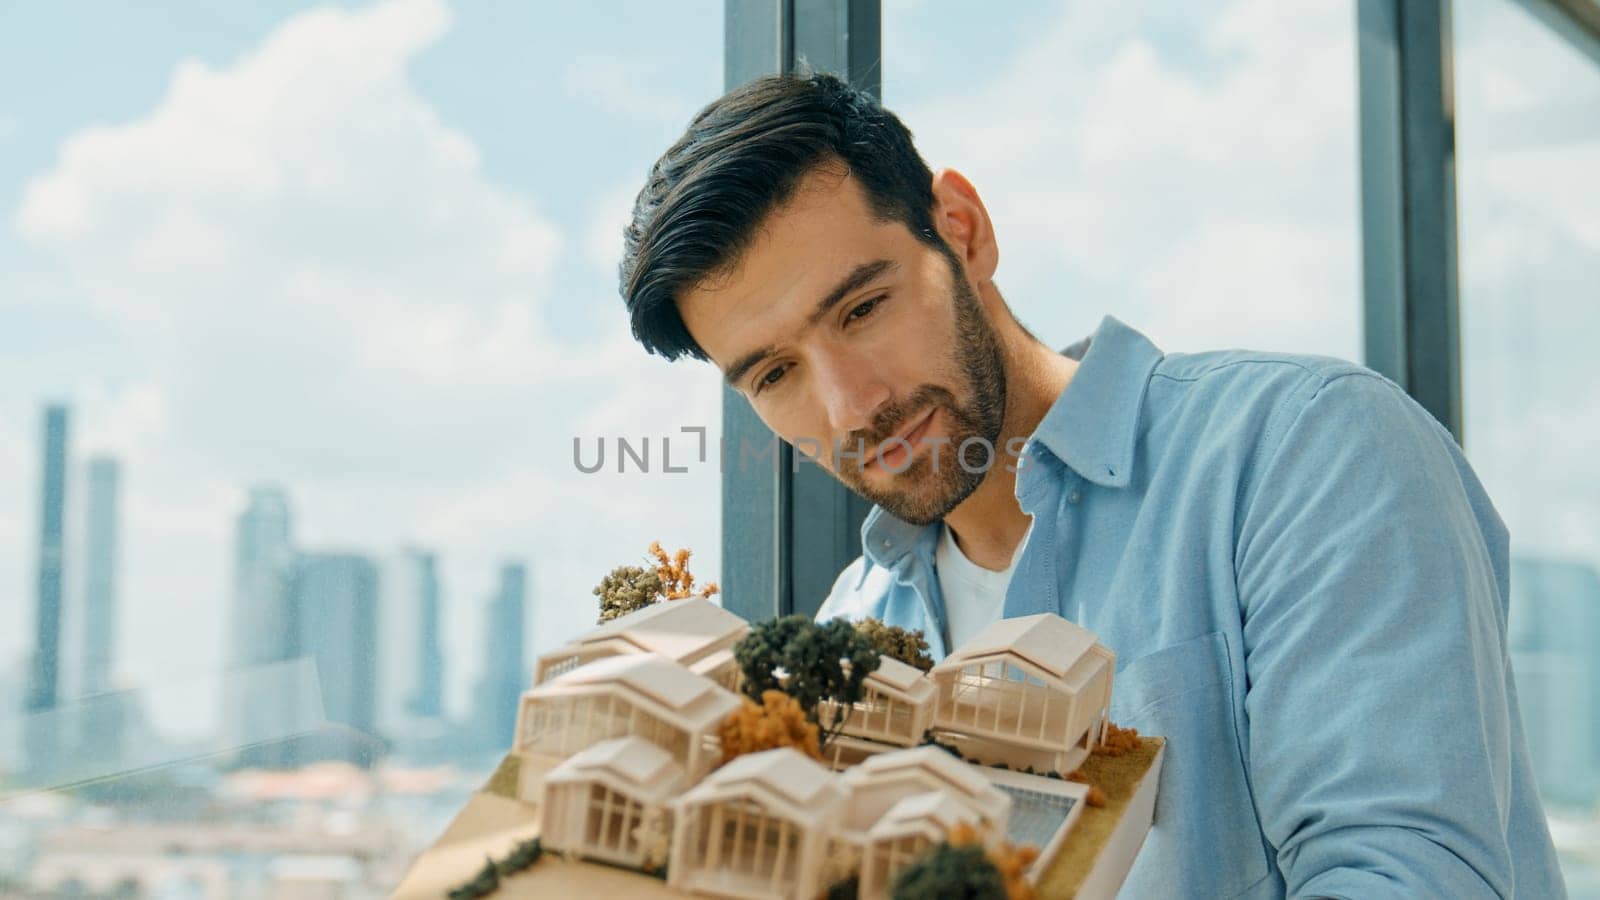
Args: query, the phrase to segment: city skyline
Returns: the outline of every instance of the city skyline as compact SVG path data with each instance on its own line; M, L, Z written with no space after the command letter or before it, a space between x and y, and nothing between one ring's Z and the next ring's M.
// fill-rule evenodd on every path
M296 541L294 512L287 487L273 481L252 485L234 521L232 607L221 641L228 646L232 688L224 690L210 746L224 749L256 744L241 756L242 763L292 767L317 758L352 758L369 763L389 749L411 749L435 759L494 750L494 740L452 733L451 719L497 728L500 717L481 700L452 718L443 703L442 589L437 552L413 544L383 553L303 547ZM71 405L55 401L41 407L37 591L33 644L21 655L27 690L4 718L30 726L18 759L0 745L0 770L23 763L44 779L110 775L130 759L144 759L170 739L149 731L142 707L146 686L119 678L117 624L122 602L119 565L121 532L142 523L123 521L120 496L127 473L118 458L97 454L79 463L70 447ZM528 677L527 566L521 561L502 561L497 591L484 602L492 626L483 633L481 682L511 707ZM285 675L282 665L300 660L311 663L316 694L272 689ZM356 739L307 739L302 730L310 715ZM141 735L143 753L125 754L121 743L131 732ZM69 515L68 497L78 496L81 478L83 515ZM77 580L66 578L69 563L79 569ZM74 521L82 536L74 541L68 528ZM165 753L186 745L180 735Z

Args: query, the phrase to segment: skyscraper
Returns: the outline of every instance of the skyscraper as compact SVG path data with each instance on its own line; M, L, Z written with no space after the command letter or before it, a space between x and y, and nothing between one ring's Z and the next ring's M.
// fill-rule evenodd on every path
M114 641L116 614L116 586L117 574L119 465L113 458L94 458L88 463L87 478L88 500L84 552L82 692L88 696L112 690L111 676L114 659Z
M521 563L507 563L502 567L499 590L488 608L482 689L477 694L480 705L476 717L482 738L494 748L509 748L513 738L520 694L532 681L525 658L526 568Z
M45 409L42 435L41 496L35 640L25 707L33 724L25 738L30 766L42 770L54 765L57 759L59 739L53 717L37 715L55 708L59 698L63 565L63 532L69 428L69 415L66 406L52 405Z
M359 762L371 762L365 751L375 743L378 681L377 622L380 580L377 567L368 557L353 554L309 553L300 556L294 572L292 593L299 620L299 649L315 661L326 720L354 731L347 748L357 755L350 755L342 748L331 753Z
M291 659L298 655L298 625L289 588L294 564L290 508L286 493L275 484L252 487L246 509L240 515L236 524L232 605L229 622L229 663L237 671L223 699L222 721L225 740L232 746L285 738L296 732L300 715L286 705L296 700L270 697L271 691L261 691L254 674L267 664ZM264 751L250 755L250 761L272 763L272 753Z
M288 585L295 559L292 538L290 509L286 493L277 485L259 485L251 489L248 505L237 521L235 549L233 613L231 621L231 660L235 666L247 666L290 658L295 654L295 631Z
M440 638L440 591L436 554L422 549L408 547L387 564L382 581L382 602L379 614L379 728L386 737L398 738L416 731L420 720L438 719L442 712L442 652Z
M120 765L128 723L128 696L114 695L112 680L116 610L119 467L114 459L99 457L91 459L87 468L87 500L84 540L78 693L89 699L76 709L75 757L79 763L97 771L113 771Z
M410 702L411 712L420 717L437 718L443 715L443 696L444 668L441 629L441 599L435 556L430 553L418 556L420 575L420 626L418 636L418 676L415 693Z
M1576 561L1517 557L1512 560L1508 641L1528 743L1540 791L1546 798L1581 807L1591 807L1600 796L1600 664L1594 649L1600 638L1600 571Z

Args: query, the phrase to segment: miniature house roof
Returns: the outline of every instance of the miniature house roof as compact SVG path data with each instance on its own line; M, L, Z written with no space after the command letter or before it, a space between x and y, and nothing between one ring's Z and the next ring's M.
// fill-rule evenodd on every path
M940 748L931 745L875 754L845 772L843 778L849 790L858 791L875 785L911 780L938 785L981 816L996 822L1005 822L1010 810L1010 799L972 766Z
M791 747L783 747L740 756L715 771L681 797L680 803L686 806L740 798L755 800L765 807L801 823L815 822L845 800L846 794L836 775L825 766Z
M878 668L867 676L866 684L890 694L918 703L925 702L933 697L937 689L921 670L888 656L883 656Z
M628 786L632 792L658 802L670 796L681 782L683 771L669 752L649 741L634 735L602 741L570 757L544 776L547 784L600 780Z
M930 791L901 798L869 831L869 838L878 840L914 834L923 834L936 841L943 840L954 826L965 823L975 825L979 823L979 817L974 811L944 792Z
M580 645L621 639L647 652L653 652L674 660L685 661L708 646L728 641L749 628L745 620L708 599L699 597L657 602L606 623L573 642Z
M525 692L524 697L551 697L576 692L586 693L608 689L619 690L698 728L712 726L743 703L739 697L703 675L699 675L669 660L650 654L629 654L595 660Z
M1097 638L1094 633L1054 614L1043 613L1036 615L998 620L961 645L934 668L934 672L950 671L1003 656L1013 656L1058 679L1063 679L1078 661L1097 646Z

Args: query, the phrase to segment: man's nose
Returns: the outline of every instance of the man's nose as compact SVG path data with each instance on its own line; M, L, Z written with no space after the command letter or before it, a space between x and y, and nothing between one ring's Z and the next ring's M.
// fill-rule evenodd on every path
M870 431L875 413L889 397L891 392L879 377L878 367L870 357L858 354L840 354L817 362L818 382L830 427L834 435L843 440L852 433Z

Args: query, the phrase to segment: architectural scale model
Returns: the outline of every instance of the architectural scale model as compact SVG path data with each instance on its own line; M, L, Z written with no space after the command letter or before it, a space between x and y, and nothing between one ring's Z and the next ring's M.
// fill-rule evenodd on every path
M1074 770L1104 736L1108 723L1115 655L1097 642L1093 634L1052 613L1032 616L998 620L958 648L929 672L938 692L933 727L965 756L987 763L1002 763L1013 769L1065 772Z
M715 730L722 719L742 705L739 697L710 679L654 654L632 654L595 660L523 693L517 721L515 752L563 759L606 739L635 735L667 751L693 782L706 775L720 756Z
M572 850L602 861L637 868L647 864L650 850L644 829L649 819L665 815L669 804L686 783L684 770L671 753L641 737L623 737L602 741L573 756L543 777L541 814L543 843L547 847Z
M539 658L531 687L522 695L512 756L519 758L516 798L535 807L544 850L644 871L665 869L669 887L698 894L747 898L812 898L851 878L860 898L886 898L896 874L963 825L977 830L985 842L1028 842L1051 855L1062 846L1087 801L1088 786L1065 779L1106 736L1115 657L1089 632L1053 615L997 621L926 672L888 656L865 678L855 703L824 699L814 713L819 721L841 723L819 760L788 745L724 759L717 726L752 701L737 692L742 680L737 653L747 623L705 598L662 601L610 620L583 637ZM1036 879L1049 859L1043 856L1027 874Z
M849 808L850 796L834 771L791 748L785 747L737 757L676 800L669 883L682 889L719 896L762 898L815 897L826 888L824 867L832 836L839 833Z
M865 681L865 697L853 705L841 733L858 741L908 747L921 743L933 721L936 697L936 685L919 670L893 658L883 657L877 670L868 675ZM823 714L830 719L842 713L832 701L824 701ZM882 748L869 746L864 749L869 753L878 751ZM853 742L841 742L859 750L863 749Z
M738 668L733 656L733 647L749 629L744 620L706 598L692 597L686 599L654 603L640 610L610 621L572 642L538 658L534 682L539 685L595 659L628 654L652 653L674 661L696 673L707 676L733 691L738 691Z

